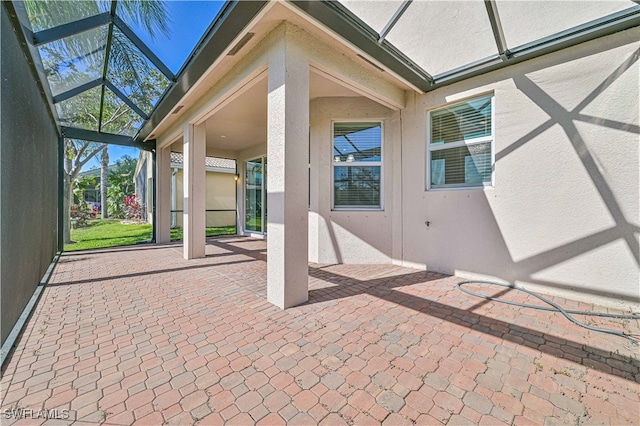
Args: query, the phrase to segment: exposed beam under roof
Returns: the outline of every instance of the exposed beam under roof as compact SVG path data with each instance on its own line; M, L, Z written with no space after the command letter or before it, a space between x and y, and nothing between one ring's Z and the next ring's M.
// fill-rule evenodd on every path
M102 83L106 80L109 64L111 53L111 48L113 40L113 28L114 26L113 21L117 8L117 4L116 0L111 1L110 14L111 19L109 24L106 45L105 53L102 76ZM104 110L105 91L106 91L104 84L101 88L100 106L99 110L98 121L98 130L100 131L102 128L102 121Z
M108 144L132 147L148 151L155 149L155 141L146 142L142 143L134 140L133 138L126 136L100 132L89 130L62 126L62 136L71 139L77 139Z
M135 33L135 32L128 27L125 22L116 15L113 16L113 21L116 26L147 58L164 74L166 78L172 82L176 82L176 77L169 69L153 52Z
M105 86L109 88L112 92L134 111L139 115L146 120L150 117L143 111L128 97L123 93L112 83L107 79L105 79Z
M39 54L38 49L32 44L33 40L33 36L24 4L23 2L16 3L9 1L3 1L2 5L5 9L18 37L19 44L23 51L29 68L32 74L35 83L44 101L49 107L49 114L59 134L57 115L52 100L53 98Z
M500 19L495 0L484 0L485 5L488 15L494 36L496 44L499 54L502 59L506 60L509 55L507 44L502 25Z
M53 97L53 104L58 103L80 94L86 91L99 86L104 83L102 78L98 78L88 82L67 91L59 94Z
M109 12L105 12L100 14L61 25L48 29L33 33L33 41L35 46L37 46L61 39L67 37L108 24L111 20L111 16Z

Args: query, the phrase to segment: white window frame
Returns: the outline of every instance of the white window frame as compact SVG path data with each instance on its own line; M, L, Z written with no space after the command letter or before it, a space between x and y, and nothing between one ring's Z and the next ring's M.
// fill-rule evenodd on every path
M351 118L344 120L332 120L330 132L331 136L331 185L330 189L331 193L331 207L332 211L384 211L384 135L385 133L384 120L380 119L365 119ZM348 166L376 166L380 167L380 202L379 206L335 206L335 189L334 180L335 176L334 167L346 167ZM335 123L376 123L380 124L381 132L380 150L381 148L380 161L354 162L334 162L334 145Z
M486 189L495 187L495 94L490 92L472 96L472 97L442 105L427 111L427 121L426 125L427 129L426 160L426 191L433 191L460 190ZM490 142L491 156L491 182L473 185L464 183L460 184L448 184L432 187L431 180L431 152L473 145ZM443 108L449 107L464 103L478 98L491 96L491 136L487 136L464 140L438 145L431 145L431 114Z
M267 194L267 190L264 178L265 158L267 157L266 153L258 156L243 160L244 166L244 174L242 183L243 211L243 227L244 235L255 237L266 237L267 233L265 229L265 223L264 219L265 211L265 205ZM261 194L261 202L262 206L261 217L261 231L248 230L246 223L246 185L247 163L256 161L260 158L263 169Z

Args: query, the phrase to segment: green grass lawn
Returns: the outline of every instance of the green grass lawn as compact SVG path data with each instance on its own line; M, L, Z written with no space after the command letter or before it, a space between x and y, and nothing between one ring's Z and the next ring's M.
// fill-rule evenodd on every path
M231 226L227 227L206 227L206 237L210 237L226 235L232 235L236 234L236 226ZM183 239L183 228L175 228L171 230L171 241L179 241Z
M145 241L151 240L152 236L152 224L122 224L119 219L109 219L91 221L90 226L71 230L71 239L76 243L65 245L64 251L72 251L110 247L130 245ZM230 227L210 227L206 229L207 237L223 235L232 235L236 233L235 225ZM171 229L171 241L183 240L183 231L181 228Z
M108 219L106 220L100 220L90 221L90 226L71 230L71 239L76 243L65 245L65 251L71 251L129 245L152 239L152 224L122 224L119 219Z

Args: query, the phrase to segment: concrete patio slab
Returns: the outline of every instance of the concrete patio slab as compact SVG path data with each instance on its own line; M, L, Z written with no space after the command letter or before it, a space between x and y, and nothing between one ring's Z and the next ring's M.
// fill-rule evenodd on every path
M640 356L637 344L627 338L588 331L573 324L560 314L519 308L471 297L455 288L460 278L387 265L309 265L309 303L283 311L266 302L266 242L242 237L208 239L205 259L184 261L180 245L141 246L64 254L2 375L2 424L205 424L441 424L639 424L640 415ZM640 321L578 317L593 324L640 334ZM501 294L505 299L536 303L532 297L503 289L472 287L488 295ZM551 299L570 309L608 311L600 307L559 298Z

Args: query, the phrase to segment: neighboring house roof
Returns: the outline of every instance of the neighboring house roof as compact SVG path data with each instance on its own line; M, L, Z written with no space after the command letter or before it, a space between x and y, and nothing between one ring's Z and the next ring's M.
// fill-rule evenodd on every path
M85 171L80 172L78 176L94 176L98 178L99 179L101 175L101 167L96 168ZM117 164L113 164L108 166L107 170L109 171L115 168Z
M213 171L225 172L230 173L234 173L236 169L236 164L235 160L207 156L205 164L206 169ZM182 168L184 160L183 153L175 152L171 152L171 156L170 159L172 167Z

